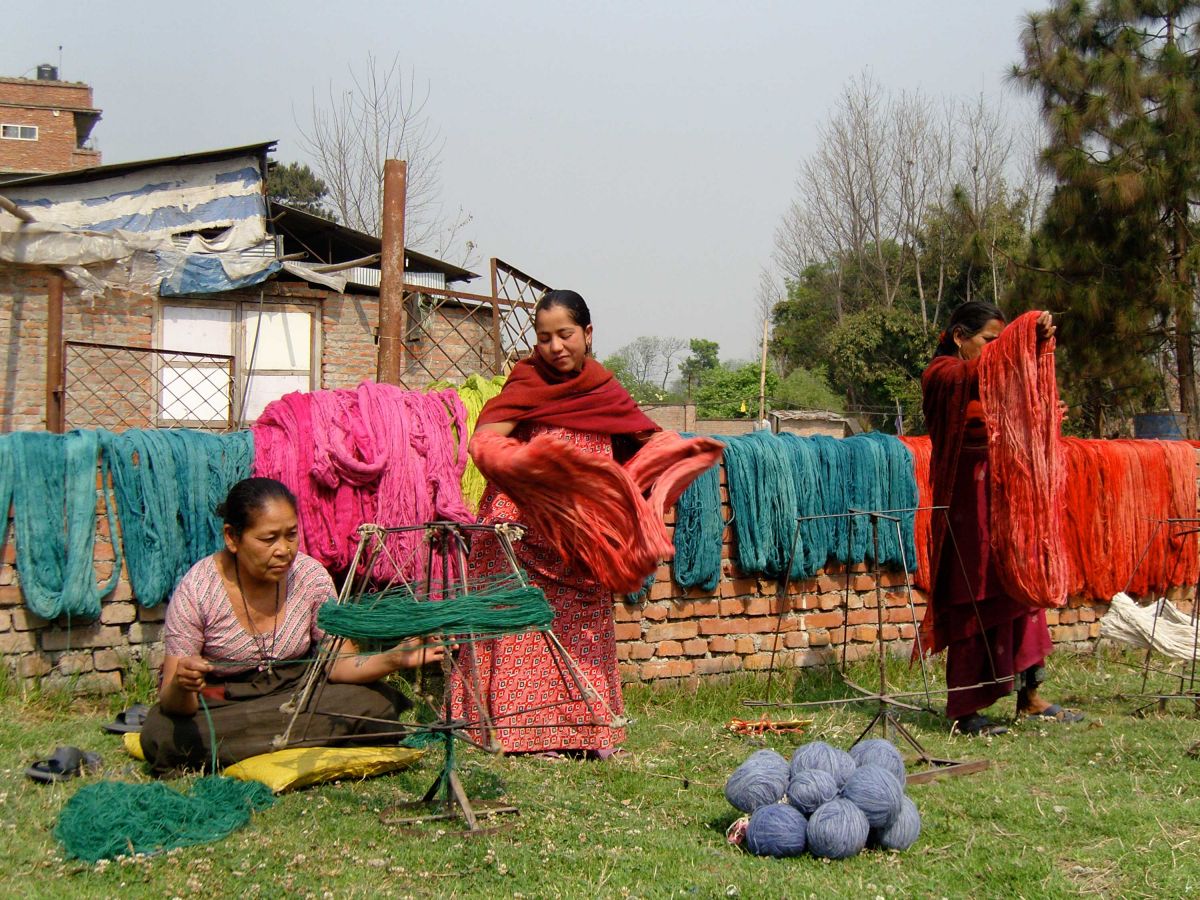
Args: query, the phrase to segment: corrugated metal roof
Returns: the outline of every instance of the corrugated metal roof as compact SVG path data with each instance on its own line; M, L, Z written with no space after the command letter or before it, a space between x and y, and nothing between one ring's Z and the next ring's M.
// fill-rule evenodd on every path
M126 172L155 166L204 161L214 161L236 156L255 154L264 156L274 150L278 141L265 142L159 158L104 165L69 171L42 175L8 177L0 176L0 183L7 185L62 184L83 182L111 177Z
M303 210L270 200L269 205L271 220L286 239L289 233L294 234L300 245L297 249L303 249L311 253L315 250L325 248L318 246L317 236L341 246L343 259L335 259L337 251L330 254L331 258L319 260L325 263L334 263L382 252L379 238ZM468 281L478 278L478 274L406 247L406 270L439 272L443 275L446 284Z

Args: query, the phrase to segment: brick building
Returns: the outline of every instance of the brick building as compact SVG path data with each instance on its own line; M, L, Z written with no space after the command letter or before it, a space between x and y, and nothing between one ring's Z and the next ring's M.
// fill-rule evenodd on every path
M101 163L101 153L89 145L92 130L101 117L101 111L93 106L92 87L83 83L60 81L55 66L43 65L38 67L37 78L0 78L0 179L7 175L55 173L97 166Z
M380 239L264 198L270 143L61 173L8 179L0 191L36 221L25 227L9 217L6 234L19 252L22 235L42 225L116 234L113 239L56 235L66 256L36 258L0 247L0 337L6 360L0 375L0 430L180 426L225 430L252 422L267 403L290 391L353 386L375 376L379 321ZM418 389L436 380L460 381L470 373L499 373L514 349L528 348L527 304L461 291L477 274L409 249L405 254L403 384ZM87 278L68 283L62 297L62 364L48 358L52 270L79 260L87 257ZM138 249L121 249L121 233L138 232ZM47 394L48 379L60 398L57 418ZM498 260L493 264L493 294L497 284Z

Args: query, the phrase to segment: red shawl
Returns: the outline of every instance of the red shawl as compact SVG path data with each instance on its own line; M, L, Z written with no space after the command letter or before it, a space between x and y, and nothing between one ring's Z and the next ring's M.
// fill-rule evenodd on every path
M500 393L485 405L476 426L501 422L533 421L579 431L615 435L658 431L659 427L642 412L629 394L603 365L589 357L579 373L564 375L543 362L535 351L531 356L518 362L508 377Z

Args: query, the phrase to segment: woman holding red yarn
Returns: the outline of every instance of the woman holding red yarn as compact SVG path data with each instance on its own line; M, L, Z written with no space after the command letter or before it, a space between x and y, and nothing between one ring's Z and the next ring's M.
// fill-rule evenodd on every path
M934 506L948 506L948 515L934 512L931 563L931 596L922 627L925 652L934 653L947 649L948 714L961 734L998 734L1008 730L981 712L1017 687L1017 714L1053 721L1080 721L1083 715L1044 700L1037 690L1044 679L1043 661L1052 648L1044 609L1034 609L1008 596L1001 584L993 554L990 524L991 496L988 472L988 428L979 394L979 361L989 344L1002 335L1006 322L998 306L982 301L968 301L955 310L922 379L924 414L932 445L931 476ZM1042 313L1036 322L1039 349L1056 331L1050 313Z
M482 694L495 725L494 735L505 752L608 758L626 737L619 721L623 711L615 636L613 597L579 561L563 561L543 535L530 530L514 549L534 584L543 589L555 613L553 629L595 695L589 703L571 699L574 694L539 634L512 635L463 648L463 669L477 674ZM592 357L591 313L581 295L571 290L550 290L538 301L534 312L537 343L531 355L516 364L501 393L483 408L476 429L527 441L546 433L584 453L613 457L633 454L657 428L612 374ZM484 534L472 549L471 575L479 577L505 572L509 563L495 540ZM487 523L521 522L521 511L511 498L490 484L481 503L480 520ZM454 717L478 718L475 693L460 677L453 684Z

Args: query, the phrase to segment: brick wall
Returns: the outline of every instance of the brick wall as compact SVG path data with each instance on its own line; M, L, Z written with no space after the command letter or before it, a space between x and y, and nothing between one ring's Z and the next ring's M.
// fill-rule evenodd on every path
M130 667L142 661L158 668L162 661L161 634L166 604L146 610L135 602L123 564L115 590L102 602L100 618L94 622L69 621L67 617L45 620L25 608L15 563L15 550L10 525L9 538L0 557L0 655L21 680L103 694L119 690ZM106 584L112 573L116 555L104 511L103 498L97 493L97 532L93 565L97 584Z
M43 173L61 172L101 164L100 151L78 148L74 110L92 110L92 89L87 85L62 82L51 82L26 79L0 79L0 124L35 125L39 128L37 141L0 139L0 171Z
M882 572L877 596L875 577L861 564L850 568L832 567L807 580L789 583L785 596L776 597L776 583L739 572L731 529L725 530L721 579L714 591L685 590L672 581L670 567L663 565L645 601L617 601L615 608L617 647L622 679L628 682L691 679L733 672L765 670L774 649L776 668L818 665L843 658L858 660L876 653L879 614L876 597L883 600L883 637L891 653L908 654L914 637L913 615L920 622L926 600L914 589L911 610L900 572ZM158 666L162 656L160 640L164 607L146 610L135 603L124 571L114 594L104 602L98 623L44 621L24 609L11 539L0 559L0 657L23 679L45 678L49 683L103 691L117 690L130 664L143 658ZM1060 647L1083 648L1096 639L1105 604L1075 600L1067 608L1047 612L1052 639ZM99 502L95 561L97 583L104 581L112 571L114 552ZM723 516L729 519L728 497L722 485Z
M408 327L405 342L405 385L413 389L423 389L430 381L445 380L459 383L474 372L490 378L495 372L495 363L492 308L464 306L451 301L443 303L424 313L419 312L419 306L410 300L408 304Z
M45 429L47 278L46 272L39 269L0 265L0 346L4 355L3 379L0 383L0 431ZM146 294L113 289L98 297L83 299L77 289L67 281L63 303L63 331L65 339L118 344L150 345L154 298ZM90 388L116 402L131 389L130 384L117 378L115 371L93 380Z

